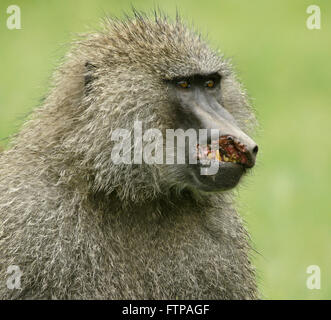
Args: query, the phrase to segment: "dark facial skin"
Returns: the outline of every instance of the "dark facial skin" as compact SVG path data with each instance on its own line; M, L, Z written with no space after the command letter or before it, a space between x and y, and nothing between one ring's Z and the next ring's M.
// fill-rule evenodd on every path
M226 156L221 161L217 161L219 168L217 174L207 175L201 175L201 163L193 165L184 165L185 176L188 183L197 188L204 191L215 191L231 189L236 186L246 169L254 167L258 147L255 142L239 128L234 117L221 105L221 77L218 73L207 75L195 75L191 77L174 79L169 84L171 99L174 103L176 115L176 127L185 130L192 128L197 130L202 129L208 129L208 143L211 142L211 129L217 129L221 138L219 146L220 155ZM237 160L230 161L229 158L233 155L233 151Z

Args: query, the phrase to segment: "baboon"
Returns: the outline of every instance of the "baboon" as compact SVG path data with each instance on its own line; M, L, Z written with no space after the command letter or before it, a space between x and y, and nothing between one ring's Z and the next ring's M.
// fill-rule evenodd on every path
M251 249L248 234L234 206L233 190L244 173L254 165L257 147L249 135L254 125L255 119L246 94L236 77L230 62L210 47L197 31L193 31L178 17L173 20L159 13L152 16L134 11L133 15L124 19L106 18L101 30L78 37L54 75L51 89L41 106L31 115L0 157L0 299L259 299L254 270L249 258ZM113 164L111 153L115 142L111 138L115 128L131 129L138 118L145 128L158 128L163 132L168 128L179 129L219 129L223 145L222 154L218 154L219 170L216 175L199 175L199 164ZM21 272L19 288L8 288L8 266L18 266Z

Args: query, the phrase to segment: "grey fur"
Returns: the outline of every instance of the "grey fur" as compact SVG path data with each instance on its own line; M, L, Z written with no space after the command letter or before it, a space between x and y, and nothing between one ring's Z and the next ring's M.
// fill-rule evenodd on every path
M115 128L127 128L131 130L134 119L144 120L144 128L173 128L163 79L198 73L205 74L218 71L222 74L223 103L245 130L255 121L244 93L234 75L229 62L209 48L200 36L190 31L178 18L174 23L159 15L152 19L136 12L134 17L123 21L109 19L104 22L102 31L86 35L77 41L54 76L54 84L44 103L25 124L9 148L0 154L0 298L23 299L41 298L74 299L252 299L258 298L254 270L248 258L250 247L242 221L233 207L232 192L214 193L203 193L183 185L177 166L113 165L110 155L112 146L110 136ZM23 273L20 289L9 290L6 285L8 265L18 265Z

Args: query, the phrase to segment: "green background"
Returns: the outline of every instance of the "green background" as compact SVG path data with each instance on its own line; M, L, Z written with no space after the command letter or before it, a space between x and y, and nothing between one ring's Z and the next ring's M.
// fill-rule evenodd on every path
M14 2L1 0L0 8L0 132L0 145L5 146L9 142L5 138L17 131L27 113L37 106L41 97L46 93L51 73L67 49L67 44L76 32L82 32L98 27L100 17L107 13L121 16L124 11L129 11L132 3L138 9L149 10L158 6L173 17L177 8L189 23L194 23L203 33L208 34L212 46L220 48L228 57L232 57L241 78L248 90L258 114L260 128L255 137L260 147L257 166L251 177L247 178L239 189L240 211L246 221L258 254L254 254L254 263L257 268L260 289L266 299L331 299L331 228L330 224L331 190L331 145L330 141L331 99L330 89L331 79L331 1L246 0L192 1L126 1L92 0L88 1L36 0L15 0L14 4L21 7L22 30L8 30L6 26L7 14L5 9ZM317 4L321 9L321 30L308 30L306 26L307 6ZM318 265L321 270L321 290L309 290L306 285L307 276L306 270L309 265Z

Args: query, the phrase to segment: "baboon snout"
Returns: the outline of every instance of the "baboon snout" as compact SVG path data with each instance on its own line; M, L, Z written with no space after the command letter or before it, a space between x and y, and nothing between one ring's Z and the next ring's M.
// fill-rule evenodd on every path
M233 159L238 159L240 164L247 168L251 168L255 165L256 157L259 148L255 142L250 138L244 134L241 138L237 138L231 135L226 136L222 136L220 140L220 151L225 149L228 158Z
M238 163L242 165L247 168L251 168L255 165L256 157L258 151L258 147L256 143L252 139L245 135L242 136L241 139L236 137L232 135L224 135L220 137L219 142L218 158L222 161Z

